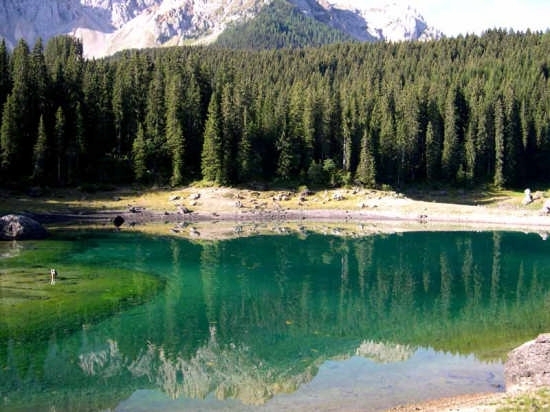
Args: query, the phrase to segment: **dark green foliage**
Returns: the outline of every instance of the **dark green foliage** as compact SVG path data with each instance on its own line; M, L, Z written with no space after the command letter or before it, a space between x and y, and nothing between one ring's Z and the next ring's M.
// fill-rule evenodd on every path
M376 167L375 160L374 156L372 152L372 146L371 138L366 131L361 141L361 148L360 152L359 163L356 172L356 181L367 187L375 187L376 183Z
M48 140L43 116L41 116L39 122L38 137L33 149L33 172L31 178L33 182L38 183L42 183L46 181L46 163L48 147Z
M135 178L139 183L145 181L147 174L147 159L148 153L144 130L143 126L140 124L135 138L133 142L132 153L133 167Z
M16 176L15 168L16 156L19 150L18 144L20 139L18 135L19 130L18 125L19 124L15 99L14 95L9 95L3 107L1 128L0 129L0 149L1 159L0 166L5 176Z
M306 15L290 3L284 0L275 0L267 5L252 19L243 23L233 25L224 31L217 39L216 45L224 48L241 49L271 49L275 48L319 46L337 42L352 41L351 37L344 32L331 28L324 23Z
M203 178L208 181L219 183L224 182L224 175L223 162L224 158L222 132L221 128L220 109L217 95L213 94L209 105L207 118L205 128L203 148L202 152L201 167Z
M0 42L0 107L2 106L6 99L12 87L11 82L10 56L4 38Z
M501 99L499 98L495 104L494 117L495 122L494 127L495 133L494 138L495 156L494 154L495 162L494 178L493 182L496 187L503 187L505 183L504 167L505 153L505 137L504 112Z
M22 40L11 53L0 42L0 174L3 182L61 185L88 183L126 183L139 182L177 185L199 179L232 185L260 181L323 185L359 183L370 187L378 184L401 185L420 182L459 184L493 183L501 187L548 181L550 174L550 108L548 76L550 49L550 34L490 31L481 36L469 36L422 43L333 44L317 48L269 50L229 50L216 47L186 47L123 52L105 60L84 60L80 41L64 36L50 40L44 48L39 40L31 51ZM302 21L285 2L275 2L262 13L286 12L289 21Z

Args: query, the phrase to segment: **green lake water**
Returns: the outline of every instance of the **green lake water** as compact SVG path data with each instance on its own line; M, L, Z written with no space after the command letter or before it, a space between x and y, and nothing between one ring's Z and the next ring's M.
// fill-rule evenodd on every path
M539 235L510 232L418 232L351 239L313 234L253 237L214 242L194 242L168 237L152 237L123 231L57 234L52 240L0 244L0 345L0 411L99 411L314 410L346 408L376 411L407 402L467 393L504 390L503 363L508 350L550 329L550 244ZM19 286L6 280L14 272L27 276L45 276L26 286L42 304L28 313L16 290ZM55 285L50 285L48 267L57 267L59 276ZM72 295L78 297L68 305L62 303ZM47 301L60 302L46 307Z

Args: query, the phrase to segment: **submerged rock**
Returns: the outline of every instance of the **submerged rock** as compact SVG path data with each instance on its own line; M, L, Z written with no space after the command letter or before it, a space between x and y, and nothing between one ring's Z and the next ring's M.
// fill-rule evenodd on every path
M45 238L49 235L46 229L37 221L25 215L10 214L0 217L0 240L28 240L41 239Z
M550 386L550 333L540 335L535 339L525 343L509 353L507 361L505 365L505 379L507 391L518 387L533 387Z

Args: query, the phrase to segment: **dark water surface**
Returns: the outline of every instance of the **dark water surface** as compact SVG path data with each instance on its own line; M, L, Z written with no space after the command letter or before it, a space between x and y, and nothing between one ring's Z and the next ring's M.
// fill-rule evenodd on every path
M499 232L422 232L349 239L316 235L241 238L228 241L193 243L186 240L122 233L94 233L72 239L70 251L61 249L47 258L61 260L66 267L122 268L163 278L164 288L145 303L113 313L70 330L61 326L48 336L8 337L0 341L0 411L54 411L309 410L348 408L377 411L400 403L473 392L503 390L503 361L508 350L550 328L550 244L535 234ZM43 249L56 249L57 239L22 246L14 255L0 249L0 277L18 256L38 253ZM10 308L0 285L0 309L7 314ZM53 288L64 288L62 277Z

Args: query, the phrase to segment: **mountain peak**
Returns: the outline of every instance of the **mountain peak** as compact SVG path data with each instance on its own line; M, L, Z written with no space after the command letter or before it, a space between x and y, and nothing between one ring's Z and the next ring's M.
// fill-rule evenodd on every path
M0 8L0 34L12 48L21 37L31 45L40 37L45 40L56 35L65 34L73 35L82 39L86 57L98 57L111 54L123 49L190 44L202 44L211 42L230 25L249 20L259 14L264 6L280 0L4 0L4 7ZM409 6L398 2L335 0L289 0L288 2L305 15L361 41L436 39L442 34L430 27L420 14Z

